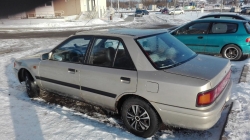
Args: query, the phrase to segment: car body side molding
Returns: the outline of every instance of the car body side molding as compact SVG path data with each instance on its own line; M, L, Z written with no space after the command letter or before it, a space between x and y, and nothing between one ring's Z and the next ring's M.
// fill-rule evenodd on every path
M83 86L79 87L81 86L69 83L64 82L51 79L43 77L36 76L36 79L42 80L47 82L51 82L52 83L61 85L73 88L78 89L80 90L80 87L82 89L81 90L91 92L97 94L113 98L116 98L117 95L112 93L109 93L107 92L94 89L85 87Z

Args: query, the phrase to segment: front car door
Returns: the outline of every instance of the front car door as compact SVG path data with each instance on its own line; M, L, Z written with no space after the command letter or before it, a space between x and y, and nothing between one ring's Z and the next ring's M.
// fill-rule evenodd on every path
M80 83L79 79L80 73L80 69L82 64L85 59L86 50L87 50L89 44L92 37L86 36L79 36L77 37L73 37L68 39L59 45L54 49L52 50L51 55L49 60L43 60L40 62L39 69L39 77L38 77L41 81L41 85L45 90L68 96L75 98L77 98L81 97L80 93Z
M82 65L80 73L80 82L82 93L82 95L86 101L99 105L105 108L114 109L116 100L118 96L124 93L135 93L137 86L137 72L133 62L122 40L117 38L96 37L92 47L87 61L87 65Z
M181 27L178 29L172 32L172 36L173 35L183 43L191 49L196 52L204 52L205 50L206 39L206 35L207 35L210 24L210 22L194 22L185 26Z

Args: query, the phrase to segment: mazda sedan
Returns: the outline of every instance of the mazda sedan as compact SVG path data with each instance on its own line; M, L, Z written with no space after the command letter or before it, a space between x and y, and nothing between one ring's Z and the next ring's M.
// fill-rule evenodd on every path
M250 55L250 24L245 20L237 20L215 19L199 19L201 20L196 20L188 23L172 31L171 30L171 34L181 41L191 49L196 52L199 53L211 54L215 55L220 54L225 58L232 60L238 60L242 59L246 55Z
M170 34L162 30L117 29L107 31L85 32L80 32L75 35L71 36L47 53L40 55L39 54L16 60L14 63L14 69L20 82L25 82L28 96L32 98L39 96L40 89L93 104L115 112L119 113L127 130L136 135L143 137L150 137L158 130L162 123L169 125L198 130L205 130L211 128L219 119L225 103L229 100L232 83L230 80L230 61L226 59L203 55L198 55Z

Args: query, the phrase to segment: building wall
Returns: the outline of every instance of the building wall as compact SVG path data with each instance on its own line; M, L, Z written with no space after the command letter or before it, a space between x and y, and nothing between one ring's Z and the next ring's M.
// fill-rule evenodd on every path
M55 12L58 12L63 11L62 17L63 16L77 15L80 14L81 10L81 0L54 0L54 6Z
M106 4L106 0L95 0L98 8L96 10L98 11L99 9L99 17L102 17L104 13L105 13L107 9L105 8L107 7Z
M87 0L80 0L81 10L81 12L86 12L87 10Z
M53 1L51 1L51 4L53 4L49 6L45 4L40 6L36 8L35 9L36 17L42 17L51 16L55 16L54 11Z

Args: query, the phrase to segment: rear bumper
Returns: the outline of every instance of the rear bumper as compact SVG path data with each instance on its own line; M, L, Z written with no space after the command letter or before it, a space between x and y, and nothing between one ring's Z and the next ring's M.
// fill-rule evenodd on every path
M231 93L232 81L230 81L219 98L212 104L212 107L206 110L194 110L183 108L161 104L153 102L150 103L155 107L155 108L159 114L164 124L169 125L185 128L197 130L206 130L214 126L221 116L221 113L227 101L229 101Z

